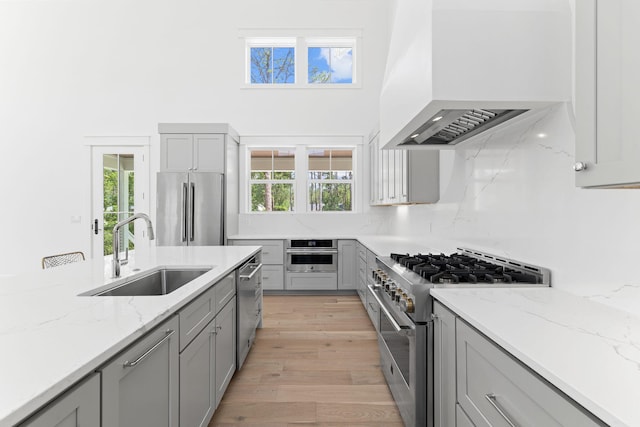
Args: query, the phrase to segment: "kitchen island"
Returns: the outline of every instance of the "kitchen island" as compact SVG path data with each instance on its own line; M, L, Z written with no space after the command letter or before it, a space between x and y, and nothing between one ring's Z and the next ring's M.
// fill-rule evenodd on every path
M117 280L111 278L110 265L100 260L96 262L86 261L0 280L0 391L0 426L11 426L21 421L97 368L175 313L215 283L233 271L241 264L259 251L260 247L153 247L147 257L132 260L122 268L121 279L133 276L143 271L159 267L198 267L211 268L207 273L167 295L153 296L78 296L94 289L106 287Z

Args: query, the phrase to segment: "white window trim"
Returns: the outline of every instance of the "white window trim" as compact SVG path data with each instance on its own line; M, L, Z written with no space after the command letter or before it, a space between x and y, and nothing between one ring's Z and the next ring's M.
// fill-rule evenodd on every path
M244 46L245 56L243 79L240 85L240 89L265 90L307 89L320 90L327 90L336 89L340 90L357 89L362 88L362 60L361 56L362 34L362 29L345 28L347 29L239 29L239 39ZM270 47L295 47L295 76L294 83L284 84L250 84L250 47ZM351 47L353 59L352 70L352 83L308 83L308 47ZM290 46L291 41L294 41L294 45Z
M363 192L359 190L365 185L366 177L359 172L364 170L361 164L363 144L363 137L355 136L242 136L240 142L240 163L239 167L240 179L240 214L261 215L310 214L315 215L347 215L361 212L363 204L359 196ZM252 212L250 197L250 158L251 150L257 148L267 150L295 149L296 178L294 183L295 187L295 203L293 211ZM307 153L310 148L321 149L341 149L350 148L353 150L352 211L308 211L309 198L308 191L308 166Z

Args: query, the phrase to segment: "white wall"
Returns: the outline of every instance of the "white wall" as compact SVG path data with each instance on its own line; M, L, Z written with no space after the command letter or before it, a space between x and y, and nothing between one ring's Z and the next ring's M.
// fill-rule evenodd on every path
M640 232L637 214L640 210L640 190L584 189L575 187L573 165L575 158L574 108L570 102L537 113L486 136L480 136L458 146L454 151L441 151L441 199L437 204L390 208L394 219L389 220L392 233L407 236L418 236L425 241L443 238L459 244L550 268L554 287L606 301L606 295L615 292L640 292L640 281L635 270ZM567 0L573 15L576 1ZM456 250L454 245L442 250Z
M0 249L0 275L38 268L41 256L72 250L90 251L90 170L89 149L82 143L87 135L123 136L128 135L152 136L152 165L158 166L157 122L229 122L242 134L313 134L366 135L377 119L377 101L386 52L387 34L387 3L383 0L215 0L111 0L54 0L44 1L26 0L0 2L0 126L2 132L0 186L3 202L0 217L3 228L3 243ZM242 89L244 58L239 28L355 28L363 30L363 80L361 89L311 90ZM71 216L81 216L81 223L71 223Z
M439 204L393 208L395 217L393 232L401 235L414 236L422 232L421 238L426 242L433 237L452 239L463 245L550 268L553 286L575 293L589 295L604 294L631 284L640 284L637 271L640 235L640 190L585 189L575 188L573 168L575 144L571 105L565 104L542 112L491 135L464 144L453 151L442 152L446 166L441 175L445 188Z

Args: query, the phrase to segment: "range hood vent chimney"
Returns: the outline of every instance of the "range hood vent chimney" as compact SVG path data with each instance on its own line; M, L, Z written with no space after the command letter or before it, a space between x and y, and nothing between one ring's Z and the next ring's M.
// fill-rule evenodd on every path
M383 148L436 149L449 148L517 117L524 117L527 112L571 100L571 9L567 0L395 0L395 10L384 79L380 99L380 143Z

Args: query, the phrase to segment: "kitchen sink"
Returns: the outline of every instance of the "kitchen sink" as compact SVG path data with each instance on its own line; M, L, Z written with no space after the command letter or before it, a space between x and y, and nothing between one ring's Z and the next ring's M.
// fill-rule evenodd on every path
M143 296L166 295L176 290L211 270L211 266L206 268L163 268L145 273L141 276L128 280L106 290L101 290L97 292L90 292L83 295L104 296Z

